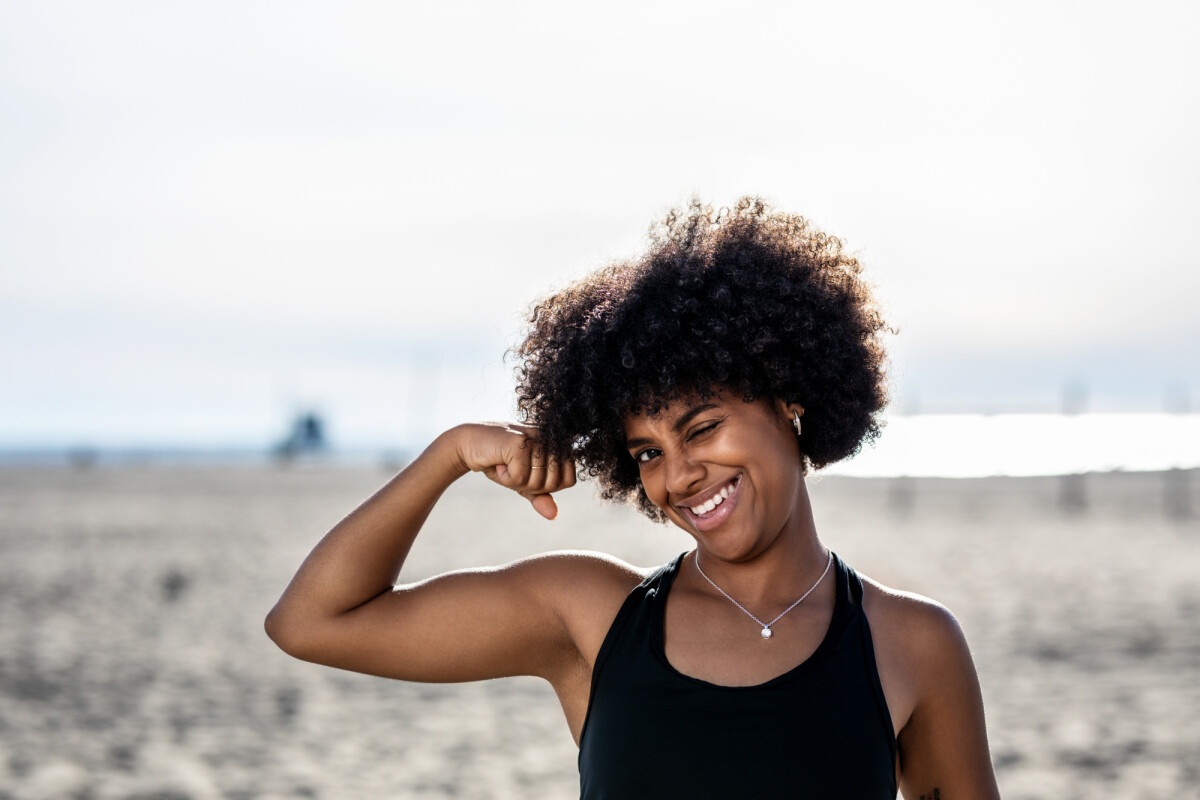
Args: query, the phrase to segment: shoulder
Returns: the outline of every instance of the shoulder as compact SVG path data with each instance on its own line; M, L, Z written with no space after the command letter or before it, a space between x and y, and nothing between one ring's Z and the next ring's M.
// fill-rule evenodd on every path
M896 730L900 752L901 786L905 796L923 795L934 787L933 795L998 798L987 742L982 698L974 663L963 631L954 615L943 605L924 596L896 590L865 579L863 609L869 619L879 675Z
M963 630L955 616L942 604L925 596L888 587L864 577L863 610L869 620L878 671L897 731L904 728L916 710L939 698L948 698L947 689L953 686L970 687L976 683L975 669Z
M532 556L507 566L518 573L530 590L538 592L543 603L555 609L582 652L587 652L593 643L596 650L626 597L655 569L635 567L613 556L592 551L555 551Z
M620 591L626 594L640 583L654 570L635 567L611 555L592 551L563 550L543 553L525 558L510 564L506 568L522 573L545 588L554 591L567 590L573 593L583 590Z
M541 605L552 608L571 645L570 654L560 675L551 677L551 682L563 692L562 686L576 685L584 698L590 682L591 670L606 637L625 600L635 588L654 572L656 568L638 568L612 556L590 551L554 551L534 556L512 564L508 568L519 571L530 590L538 592Z
M873 636L898 639L906 648L920 651L927 647L937 647L965 643L961 627L952 612L940 603L926 596L888 587L862 575L864 587L863 607L872 625Z

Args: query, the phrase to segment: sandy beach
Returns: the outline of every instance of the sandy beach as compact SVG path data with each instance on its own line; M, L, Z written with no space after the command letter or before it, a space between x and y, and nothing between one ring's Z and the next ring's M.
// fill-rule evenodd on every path
M576 750L550 688L534 678L463 685L418 685L348 674L296 661L279 652L262 632L262 619L302 558L322 533L388 477L383 469L320 466L157 467L0 468L0 798L7 800L354 798L567 798L577 796ZM1008 479L814 479L811 486L821 537L853 566L883 583L935 597L954 611L965 629L979 667L1001 792L1005 798L1200 798L1200 474L1181 472ZM404 577L414 580L445 569L500 563L546 549L602 549L641 566L661 563L689 547L683 532L643 521L630 509L599 504L586 484L561 496L559 520L545 523L521 500L474 476L451 489L416 545Z

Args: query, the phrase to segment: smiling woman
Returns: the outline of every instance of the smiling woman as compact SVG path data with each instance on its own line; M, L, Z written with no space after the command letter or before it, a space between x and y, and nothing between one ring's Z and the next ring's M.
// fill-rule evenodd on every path
M695 202L657 227L643 259L610 267L534 305L527 339L517 348L521 424L463 424L440 435L418 459L328 533L309 555L267 619L268 634L286 651L305 660L404 680L461 681L516 675L540 675L553 685L578 746L582 798L893 797L996 798L978 683L966 643L952 615L933 601L885 587L857 574L818 537L805 482L808 471L847 457L879 432L877 416L885 404L882 322L855 260L801 218L772 212L760 201L748 199L718 213ZM690 533L696 547L658 569L640 570L602 554L552 553L497 568L446 574L417 584L396 584L405 557L433 506L450 483L473 470L526 497L548 519L557 514L553 493L573 486L578 469L598 480L604 498L632 501L649 516Z
M698 204L670 215L652 231L650 251L638 262L612 265L534 306L530 333L516 352L520 359L518 401L527 418L539 426L543 442L560 456L573 456L599 479L606 499L634 499L649 517L663 519L663 512L644 493L636 465L627 458L623 415L632 411L652 415L669 400L689 394L703 399L718 389L746 399L775 398L804 402L809 430L800 442L804 467L818 468L848 457L879 434L878 414L887 403L881 335L885 326L856 259L843 252L840 241L816 229L800 216L771 213L760 200L743 199L734 209L714 212Z

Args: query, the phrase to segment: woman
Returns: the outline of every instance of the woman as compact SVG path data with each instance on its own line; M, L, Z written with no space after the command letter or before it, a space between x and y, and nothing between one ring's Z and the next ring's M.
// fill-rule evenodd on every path
M887 798L996 798L979 688L967 645L951 613L928 599L890 589L855 574L817 536L805 484L806 471L850 456L879 432L877 416L886 402L881 320L855 260L799 217L772 212L756 199L717 213L696 203L670 216L652 234L650 251L636 262L611 266L535 305L519 355L518 404L526 425L465 424L440 435L419 458L332 530L312 551L267 619L269 636L295 657L351 670L412 681L464 681L515 675L540 675L554 687L580 751L581 793L584 798ZM416 534L444 490L470 471L523 495L547 519L556 516L553 494L575 484L577 467L597 481L605 499L634 501L648 516L684 528L696 547L658 570L639 570L604 554L552 553L496 568L445 574L417 584L393 586Z

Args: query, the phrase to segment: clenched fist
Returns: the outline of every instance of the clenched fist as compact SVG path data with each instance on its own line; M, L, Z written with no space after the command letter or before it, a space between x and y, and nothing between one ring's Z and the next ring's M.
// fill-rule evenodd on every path
M549 520L557 516L557 506L550 493L572 487L576 481L575 461L569 459L562 461L549 457L537 439L538 431L534 428L513 423L474 423L458 426L452 430L459 460L466 470L483 473L493 481L516 492L530 501L536 511Z

